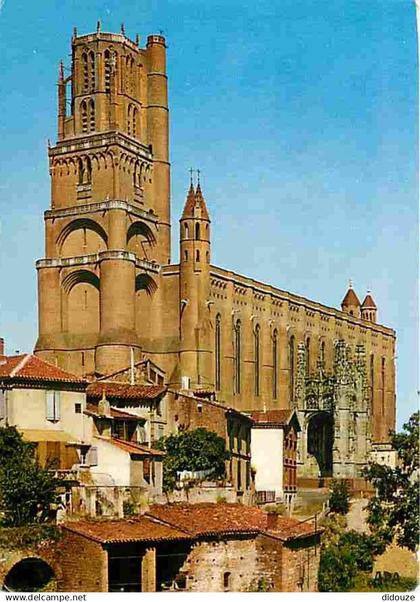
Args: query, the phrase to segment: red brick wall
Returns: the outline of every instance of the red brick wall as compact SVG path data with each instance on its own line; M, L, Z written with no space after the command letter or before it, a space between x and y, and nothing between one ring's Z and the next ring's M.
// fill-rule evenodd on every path
M59 591L108 592L108 568L107 553L100 544L64 529L63 530L63 538L59 543L57 547L61 555L61 567L62 575L59 581L58 586Z
M285 431L283 454L283 459L284 469L283 486L285 493L290 492L296 492L296 477L297 475L296 470L297 448L297 434L294 428L292 427Z
M206 428L215 432L221 437L226 438L226 409L211 403L205 400L203 401L196 400L181 394L168 393L167 400L168 432L176 432L176 430L190 430L201 427Z
M318 573L320 553L320 545L319 538L312 537L304 540L297 540L288 543L283 546L281 568L282 572L281 581L281 591L288 592L300 592L298 591L314 592L318 591Z

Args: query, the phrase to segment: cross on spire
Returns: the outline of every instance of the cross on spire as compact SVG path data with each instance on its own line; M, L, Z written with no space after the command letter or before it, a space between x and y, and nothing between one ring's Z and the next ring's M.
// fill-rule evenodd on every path
M192 166L189 170L190 176L190 184L192 185L194 184L193 179L193 174L196 173L197 175L197 185L200 186L200 178L201 170L199 169L193 169Z

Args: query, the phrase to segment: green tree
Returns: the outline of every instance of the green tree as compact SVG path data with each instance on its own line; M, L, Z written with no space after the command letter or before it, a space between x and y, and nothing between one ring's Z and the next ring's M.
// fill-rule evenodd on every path
M321 551L319 574L319 591L341 592L348 591L352 589L359 574L363 572L369 574L372 570L374 557L383 550L375 538L369 535L351 530L342 532L338 535L338 529L332 529L328 540L324 539ZM339 524L335 525L340 528Z
M397 468L372 463L365 469L364 476L372 483L376 490L376 494L370 500L368 504L368 522L375 536L385 543L389 543L396 537L398 544L414 551L418 548L419 536L418 510L420 501L419 488L419 411L412 415L407 423L403 425L403 432L391 434L391 444L397 455Z
M334 479L331 484L330 494L329 501L329 507L331 512L344 515L348 513L350 504L350 495L347 483L343 480Z
M51 515L51 505L57 501L57 482L49 470L40 466L35 458L35 449L33 445L24 441L15 427L0 428L0 456L2 460L0 467L0 509L2 525L15 527L35 523L47 522Z
M162 438L157 443L157 447L166 453L163 464L163 482L165 492L171 491L175 488L176 480L176 473L180 471L195 471L212 470L212 478L223 478L225 474L225 461L229 459L230 455L225 448L225 440L215 433L204 428L198 428L191 431L185 431Z

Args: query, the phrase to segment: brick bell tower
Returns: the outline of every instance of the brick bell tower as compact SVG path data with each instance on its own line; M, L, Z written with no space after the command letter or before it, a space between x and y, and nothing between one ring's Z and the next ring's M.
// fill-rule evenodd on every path
M170 169L168 151L168 113L165 39L160 35L149 35L145 49L126 37L123 26L120 34L102 32L98 23L96 33L80 36L73 34L71 70L68 77L61 62L58 81L58 141L48 150L51 181L51 208L45 212L45 258L37 261L38 281L39 335L35 350L38 355L80 374L107 374L129 365L133 352L136 359L140 356L141 326L136 298L140 290L159 289L160 265L170 263Z

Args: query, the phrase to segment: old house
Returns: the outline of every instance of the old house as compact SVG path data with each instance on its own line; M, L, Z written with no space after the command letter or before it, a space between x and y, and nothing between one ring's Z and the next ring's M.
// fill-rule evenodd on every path
M16 426L26 440L36 443L38 456L42 464L48 463L58 469L66 470L81 462L85 448L89 448L91 435L88 420L84 413L86 407L85 380L45 361L33 355L21 354L22 355L0 357L0 426Z
M226 448L230 454L230 459L227 463L226 469L227 479L233 486L238 497L249 502L252 487L251 472L251 431L252 419L248 416L215 400L213 394L205 390L190 391L186 390L180 391L169 389L166 401L168 421L168 432L176 432L203 427L216 433L226 441Z
M290 410L271 410L267 411L255 412L251 416L254 421L251 432L251 459L252 467L255 472L255 488L257 496L257 500L261 503L279 501L285 502L288 507L292 505L297 489L297 445L298 435L301 429L295 412Z
M257 508L246 507L238 504L210 504L184 505L175 504L154 506L145 514L125 520L71 522L63 526L64 536L59 546L62 559L60 591L133 591L141 592L168 591L223 592L256 591L263 586L271 591L317 591L317 573L319 561L319 543L321 531L316 525L268 514Z
M69 514L116 514L121 516L124 499L133 495L137 500L142 493L152 496L162 494L162 461L164 454L150 446L150 429L144 429L145 420L138 415L113 407L105 396L102 384L99 402L96 395L99 389L92 384L87 402L86 391L90 389L85 379L69 373L35 356L24 354L16 356L0 356L0 426L16 426L26 440L35 444L38 458L41 464L49 466L61 478L63 489L63 502ZM154 401L162 392L162 387L144 385L140 395L139 388L133 387L135 405L148 406L147 397ZM117 404L122 397L113 398L114 388L109 396L112 403Z

